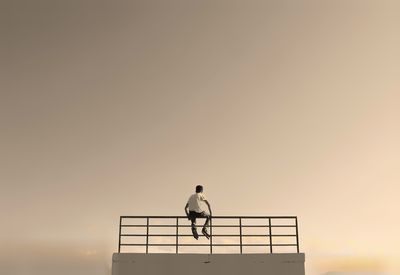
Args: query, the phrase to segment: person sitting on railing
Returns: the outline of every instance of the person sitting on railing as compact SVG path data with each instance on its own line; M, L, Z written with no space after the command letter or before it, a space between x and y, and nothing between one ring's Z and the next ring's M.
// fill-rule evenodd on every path
M193 236L197 240L199 237L196 226L196 218L205 218L206 220L202 230L203 235L208 239L211 237L207 231L212 213L210 204L207 200L203 193L203 186L197 184L196 189L196 193L190 196L186 205L185 206L185 212L188 218L191 222L191 228ZM202 210L201 206L200 201L202 201L207 204L209 210L209 214Z

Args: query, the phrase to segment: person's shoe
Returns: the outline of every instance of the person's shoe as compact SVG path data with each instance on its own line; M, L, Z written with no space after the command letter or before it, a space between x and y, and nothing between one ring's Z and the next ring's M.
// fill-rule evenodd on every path
M208 233L206 228L203 228L202 231L203 234L208 240L210 237L209 233Z
M194 227L191 228L193 236L196 240L198 240L199 236L196 228Z

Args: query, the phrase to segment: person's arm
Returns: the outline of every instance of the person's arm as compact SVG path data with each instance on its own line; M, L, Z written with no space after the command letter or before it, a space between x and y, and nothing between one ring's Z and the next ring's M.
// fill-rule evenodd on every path
M186 216L190 216L189 215L188 209L189 205L188 202L185 206L184 211L185 209Z
M212 216L212 212L210 203L206 200L204 202L207 204L209 211L210 216Z

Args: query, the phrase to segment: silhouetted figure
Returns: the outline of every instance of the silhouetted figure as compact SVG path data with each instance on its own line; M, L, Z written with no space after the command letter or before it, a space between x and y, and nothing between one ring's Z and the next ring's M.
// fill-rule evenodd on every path
M199 236L197 232L196 223L196 218L205 218L206 220L202 230L202 232L208 240L210 236L207 231L212 213L210 203L206 199L203 193L203 186L197 184L196 189L196 193L190 196L187 203L185 207L185 212L188 218L191 222L191 228L193 236L197 240ZM207 204L209 210L209 214L202 210L200 201L202 201Z

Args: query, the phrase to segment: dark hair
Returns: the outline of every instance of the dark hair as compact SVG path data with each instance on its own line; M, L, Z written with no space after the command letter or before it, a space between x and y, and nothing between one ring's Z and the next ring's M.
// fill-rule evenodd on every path
M201 185L197 185L196 188L196 193L201 193L203 190L203 186Z

